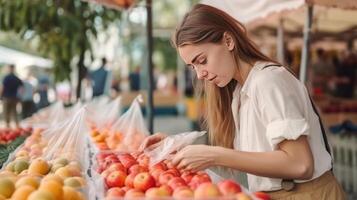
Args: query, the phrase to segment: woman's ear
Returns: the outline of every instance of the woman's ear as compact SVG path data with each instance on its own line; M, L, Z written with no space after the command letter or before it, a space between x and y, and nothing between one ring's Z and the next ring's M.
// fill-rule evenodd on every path
M226 32L224 32L223 37L223 42L227 47L229 51L232 51L234 49L235 45L233 38L230 33Z

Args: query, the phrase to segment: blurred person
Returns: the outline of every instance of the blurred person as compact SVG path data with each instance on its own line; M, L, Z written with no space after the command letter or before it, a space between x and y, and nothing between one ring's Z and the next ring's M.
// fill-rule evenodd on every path
M213 167L218 167L247 173L249 190L253 192L260 191L268 192L272 199L287 200L313 200L317 199L332 200L340 200L345 199L345 194L332 172L332 156L320 118L304 84L299 81L288 68L278 63L260 52L248 36L243 25L228 14L218 9L207 5L197 4L185 15L181 24L177 27L173 42L179 54L189 68L196 72L197 78L201 80L205 103L205 121L207 125L209 145L189 145L179 151L169 159L179 170L198 171ZM167 135L159 133L145 139L139 150L152 149Z
M48 98L48 92L50 85L49 70L47 69L39 75L37 79L38 82L37 91L39 95L39 101L37 104L37 109L39 110L46 107L50 105Z
M93 89L92 97L94 98L100 96L104 94L107 82L108 74L108 70L106 69L107 65L107 61L106 58L102 58L102 63L100 68L90 73L90 77L92 84L92 91Z
M15 74L15 65L9 65L8 68L8 73L4 78L2 84L2 90L1 95L3 102L3 111L6 124L6 127L10 128L11 118L15 121L17 127L19 127L19 124L17 116L17 112L16 108L19 101L18 92L19 94L19 89L23 84L23 83Z
M341 61L337 61L335 57L335 62L339 64L337 65L336 70L336 75L337 77L335 95L338 97L348 98L352 98L354 97L354 93L356 81L357 59L357 55L351 50L346 51L343 56Z
M311 66L309 74L310 78L309 77L311 87L311 91L315 94L325 94L331 92L331 90L328 83L334 75L335 73L335 69L331 61L328 57L326 53L323 49L319 48L316 52L317 56L316 60Z
M35 91L34 82L32 78L31 73L29 72L26 77L23 81L23 85L20 89L22 109L22 119L24 119L30 117L36 110L36 106L33 100L33 96Z
M129 77L127 78L129 78L130 88L131 91L139 91L140 89L140 68L138 65L133 71L129 73Z

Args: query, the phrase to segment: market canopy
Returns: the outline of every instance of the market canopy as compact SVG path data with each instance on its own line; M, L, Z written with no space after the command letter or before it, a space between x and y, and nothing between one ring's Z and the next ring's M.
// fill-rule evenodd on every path
M0 47L0 63L10 64L14 64L19 67L32 66L34 66L46 68L51 68L53 65L53 61L48 59L37 56L36 56L19 51L1 46Z
M300 31L304 25L306 15L304 15L305 11L305 5L316 5L314 9L313 26L313 30L324 32L339 32L347 30L357 25L357 12L352 9L357 9L357 1L343 0L336 1L332 0L265 0L254 1L248 0L201 0L202 3L216 7L230 14L235 18L245 24L250 28L254 28L259 26L263 26L275 28L279 26L280 19L284 19L284 29L287 31Z

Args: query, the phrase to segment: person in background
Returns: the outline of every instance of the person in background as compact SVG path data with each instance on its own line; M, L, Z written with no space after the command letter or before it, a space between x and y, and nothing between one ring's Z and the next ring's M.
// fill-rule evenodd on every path
M36 111L36 107L34 102L33 100L34 90L33 80L31 80L32 78L31 73L28 73L27 77L23 80L23 85L20 89L21 98L22 108L22 119L24 119L31 116Z
M343 56L343 57L341 61L336 68L336 73L337 79L335 95L338 97L347 98L353 98L354 94L354 90L356 82L357 57L357 55L353 53L351 49L349 49Z
M15 66L13 65L9 65L8 68L8 73L4 78L2 83L3 89L2 87L1 95L3 102L3 111L5 119L6 125L6 127L10 128L11 117L15 122L17 127L19 127L19 123L18 121L16 108L19 100L18 95L19 88L23 85L23 83L15 74Z
M133 91L139 91L140 89L140 67L138 66L129 74L130 90Z
M93 95L91 96L94 98L100 96L104 94L105 87L107 82L108 71L106 69L107 62L106 58L102 58L102 64L100 68L90 73L90 78L92 82Z
M49 106L48 94L49 84L50 86L50 81L48 73L48 71L44 71L38 78L38 86L37 91L39 95L40 98L38 103L37 106L38 110L46 107Z
M330 92L331 91L328 85L328 83L334 75L335 73L335 69L331 61L326 54L324 50L320 48L321 49L317 49L317 60L312 65L310 73L311 86L312 88L313 94L325 94Z

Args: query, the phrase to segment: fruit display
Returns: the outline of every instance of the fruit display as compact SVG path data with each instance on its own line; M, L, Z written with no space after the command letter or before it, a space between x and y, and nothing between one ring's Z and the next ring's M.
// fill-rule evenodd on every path
M32 132L38 132L42 130L40 129L33 129L31 127L27 128L7 129L1 129L0 132L0 167L2 167L3 163L5 163L11 153L17 149L25 140Z
M41 199L48 200L63 200L67 199L80 200L85 200L84 194L80 191L87 185L85 179L81 174L79 164L75 161L70 162L63 158L61 158L48 162L41 158L38 158L31 161L21 157L19 157L7 165L5 169L0 172L0 197L21 200L37 200ZM60 165L63 167L56 168L56 166Z
M80 191L84 191L87 182L85 177L82 173L82 168L80 163L74 159L70 160L64 157L57 156L57 158L50 160L45 159L48 142L43 138L41 132L38 132L31 135L20 148L16 151L12 160L6 164L0 172L0 197L15 199L25 199L32 200L47 199L51 200L72 199L77 200L85 199L85 195Z
M210 177L207 173L202 171L196 172L192 172L178 169L167 160L150 166L150 158L144 154L130 153L101 152L94 156L97 164L95 170L104 181L105 187L105 192L100 199L104 198L108 200L137 198L154 199L166 198L167 199L211 199L224 197L224 199L246 200L253 199L252 195L245 192L243 188L237 183L231 180L223 180L214 185ZM260 199L269 199L265 193L258 193Z
M31 134L32 130L32 129L30 126L29 128L25 128L9 129L0 129L0 144L7 144L13 141L18 137L22 136L25 137Z
M252 194L239 184L232 180L223 179L215 183L208 172L203 171L195 172L179 169L166 159L167 155L173 153L172 149L179 149L188 144L195 138L202 136L203 132L198 132L189 135L187 140L183 139L183 135L177 135L171 139L175 140L179 138L180 142L164 142L165 145L171 145L170 148L160 146L149 152L139 153L136 150L148 134L140 107L138 98L133 101L129 109L115 121L101 119L97 124L90 120L96 119L92 113L98 109L93 104L90 111L79 104L67 110L68 119L48 124L45 129L24 129L16 131L16 135L32 132L15 146L8 149L13 153L8 153L9 157L3 165L0 171L0 199L29 200L55 200L140 199L171 199L228 199L240 200L261 199L265 200L270 198L267 194L260 192ZM57 119L55 111L61 107L57 104L45 113ZM171 149L165 153L163 149ZM102 118L106 115L98 115ZM64 116L62 111L59 115Z
M99 150L108 150L129 151L133 151L137 150L141 143L149 133L145 125L145 121L141 110L138 96L132 103L128 110L121 116L115 121L111 120L104 125L100 126L94 124L90 124L91 129L90 134L92 140L96 145ZM107 116L111 119L110 115Z

